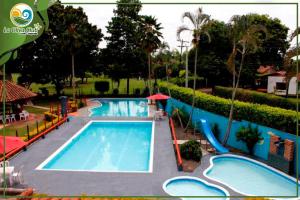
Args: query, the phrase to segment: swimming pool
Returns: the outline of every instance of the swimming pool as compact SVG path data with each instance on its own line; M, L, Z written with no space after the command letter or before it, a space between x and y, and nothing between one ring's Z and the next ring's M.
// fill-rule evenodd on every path
M111 98L113 99L95 99L92 101L96 101L100 103L100 105L89 110L91 112L90 116L114 117L147 117L149 112L148 101L147 99L115 99Z
M213 156L210 161L210 167L204 171L204 175L208 178L224 184L237 192L245 195L254 196L272 196L276 197L289 196L297 196L297 184L296 179L286 175L279 171L264 164L248 158L240 156L232 155Z
M91 121L87 124L71 138L55 152L41 164L36 168L39 170L52 170L75 171L117 172L152 172L154 133L154 122L148 121Z
M185 197L183 196L190 197L188 198L182 198L180 199L186 200L190 199L197 200L195 199L204 200L211 200L213 196L214 197L218 197L218 199L223 200L227 200L226 196L230 196L229 195L228 191L221 187L207 182L199 178L187 176L180 176L168 180L163 184L163 188L165 192L172 196L178 196ZM192 197L193 196L202 196L201 198L189 198ZM206 197L208 198L203 198Z

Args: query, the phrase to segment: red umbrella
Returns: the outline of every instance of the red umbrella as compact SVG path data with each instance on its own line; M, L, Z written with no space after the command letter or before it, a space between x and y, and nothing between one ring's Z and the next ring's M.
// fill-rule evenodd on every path
M9 152L26 144L26 142L24 142L21 138L17 137L10 136L6 136L5 139L5 145L6 143L5 153ZM0 136L0 152L2 155L4 151L3 136Z
M166 100L170 98L169 96L164 95L160 93L147 97L147 99L152 100Z

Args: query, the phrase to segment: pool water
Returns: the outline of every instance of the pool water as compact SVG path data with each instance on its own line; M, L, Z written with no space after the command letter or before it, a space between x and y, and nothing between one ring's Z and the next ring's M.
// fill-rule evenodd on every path
M100 102L100 106L91 109L91 116L113 117L147 117L148 115L148 100L146 99L97 99L94 101L96 101Z
M223 183L227 185L238 192L246 195L257 196L296 196L297 192L297 184L294 180L271 169L263 165L241 157L232 156L220 156L212 159L213 165L204 174L209 178Z
M180 199L186 199L186 200L190 199L197 200L209 200L213 198L211 197L220 197L217 199L223 200L228 199L225 197L230 195L227 191L220 187L212 184L209 184L201 179L187 176L188 177L177 177L170 180L166 181L163 187L164 189L169 195L174 196L179 196L183 197L185 196L189 196L189 198L182 198ZM200 198L190 198L193 196L203 196Z
M92 121L86 125L83 129L76 134L37 168L39 169L54 170L89 171L112 172L151 172L152 170L153 132L153 124L149 121L138 122L132 121L112 121L108 122L102 121Z

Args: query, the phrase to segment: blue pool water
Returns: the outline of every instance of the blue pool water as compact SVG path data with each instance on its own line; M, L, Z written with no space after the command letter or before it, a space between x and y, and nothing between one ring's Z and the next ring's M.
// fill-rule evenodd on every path
M147 117L148 115L148 103L147 99L99 99L95 101L99 101L101 105L97 107L91 109L91 116L96 116L117 117Z
M38 167L38 169L59 170L97 171L106 172L148 172L152 171L152 159L153 143L152 122L148 121L138 122L114 122L92 121L72 138L68 141L59 149Z
M296 196L297 192L297 184L295 181L288 177L275 171L268 167L263 165L241 157L233 156L218 156L212 159L213 165L205 173L208 177L215 180L223 183L227 185L238 192L246 195L265 196Z
M195 196L207 196L207 198L181 198L187 200L189 199L198 200L210 200L213 198L208 196L220 197L217 199L223 200L227 199L226 196L229 196L229 193L224 189L220 187L206 182L201 179L192 177L177 177L170 180L168 180L164 183L163 188L165 192L172 196L190 196L188 197Z

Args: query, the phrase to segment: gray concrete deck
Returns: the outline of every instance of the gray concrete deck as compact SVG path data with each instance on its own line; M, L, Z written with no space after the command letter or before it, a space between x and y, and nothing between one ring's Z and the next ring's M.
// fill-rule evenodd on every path
M96 172L79 172L34 170L39 165L87 123L92 119L95 120L99 119L103 120L104 118L95 117L91 118L87 117L73 117L71 121L62 125L58 130L55 130L48 134L45 139L40 139L29 147L27 151L21 153L11 159L11 165L15 166L17 169L22 167L23 174L26 185L35 188L38 193L45 193L51 195L80 195L84 194L93 195L124 196L168 196L162 189L162 184L168 179L173 177L186 175L200 177L212 183L214 182L205 178L202 173L208 166L210 155L203 156L201 165L192 173L179 172L177 169L176 160L172 144L172 140L167 119L162 121L155 122L153 173L118 173ZM231 195L235 196L239 194L218 183L215 183L227 189ZM139 118L126 118L126 120L136 120ZM230 198L234 200L239 198ZM108 119L112 120L113 118Z

